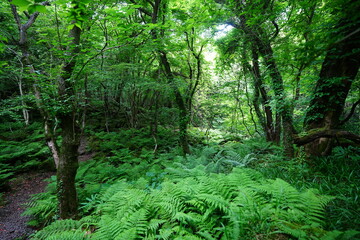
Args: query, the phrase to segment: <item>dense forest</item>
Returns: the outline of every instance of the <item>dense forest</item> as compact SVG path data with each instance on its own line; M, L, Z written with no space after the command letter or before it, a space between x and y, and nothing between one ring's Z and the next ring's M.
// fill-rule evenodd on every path
M0 239L20 239L75 240L79 239L124 240L151 239L176 240L211 240L360 239L360 76L360 2L354 0L50 0L3 0L0 4ZM8 207L21 195L26 200L18 206L27 222L17 227L33 229L25 232L8 230L5 225L16 224L7 219ZM25 193L38 181L47 186L44 190ZM36 179L40 175L47 178L46 182ZM27 194L15 195L17 190Z

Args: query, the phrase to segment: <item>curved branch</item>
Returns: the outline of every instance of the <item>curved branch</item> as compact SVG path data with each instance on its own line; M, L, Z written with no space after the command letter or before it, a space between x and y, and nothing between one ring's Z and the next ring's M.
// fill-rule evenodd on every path
M270 40L271 41L275 39L278 35L280 30L279 31L279 27L277 23L273 20L271 21L275 28L276 29L275 32Z
M344 138L352 141L356 143L360 143L360 136L347 131L334 129L329 129L325 130L321 129L316 129L307 134L307 135L299 137L299 136L294 137L294 143L299 146L301 146L312 142L317 139L322 138Z
M354 103L352 107L350 112L347 117L340 122L339 125L343 125L345 123L351 118L354 113L357 106L358 105L360 104L360 98L358 101Z

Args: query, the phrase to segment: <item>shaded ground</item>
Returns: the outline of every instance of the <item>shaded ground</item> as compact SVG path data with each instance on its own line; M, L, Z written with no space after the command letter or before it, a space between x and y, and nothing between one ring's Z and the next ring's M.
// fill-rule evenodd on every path
M78 150L79 154L78 160L79 162L86 161L94 157L96 153L89 151L88 152L86 148L87 144L87 140L86 137L82 137L80 141L80 145Z
M23 205L29 201L32 194L43 192L47 184L48 183L43 180L57 173L53 172L47 172L43 173L39 172L34 172L30 173L25 173L20 175L13 181L10 184L11 189L7 192L3 193L6 205L0 207L0 240L26 239L28 235L35 231L26 225L26 222L29 221L29 217L21 216L25 209ZM96 153L86 152L86 138L82 137L80 142L79 151L79 161L86 161L92 158Z
M15 180L10 183L11 188L9 192L4 192L5 204L4 206L0 206L0 239L2 240L25 239L27 235L33 232L34 230L26 225L26 223L29 219L29 217L21 216L22 212L25 210L24 203L28 202L30 195L38 193L43 192L48 182L42 181L47 178L56 173L50 172L43 173L37 172L32 173L25 173L18 176Z
M44 180L57 173L54 172L47 172L43 173L39 172L33 172L29 173L25 173L18 176L15 180L10 183L10 191L3 193L6 205L0 207L0 240L27 239L28 235L35 231L35 230L27 226L27 221L29 221L29 217L21 216L25 208L23 205L28 202L32 194L43 192L47 184ZM80 143L79 150L79 161L85 161L91 159L96 153L86 152L86 146L87 142L85 137L82 137Z

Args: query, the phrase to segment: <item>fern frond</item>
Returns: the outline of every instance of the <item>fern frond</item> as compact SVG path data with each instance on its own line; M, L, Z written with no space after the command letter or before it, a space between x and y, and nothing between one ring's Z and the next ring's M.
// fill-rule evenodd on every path
M201 222L202 219L200 215L195 213L191 213L177 212L173 218L174 219L178 221L182 224L189 224L196 225L196 224Z
M246 169L234 168L230 174L199 174L192 170L185 172L188 177L182 178L171 178L175 175L167 175L160 188L146 188L147 182L142 179L137 182L128 183L124 181L117 182L98 195L99 203L92 215L75 222L76 226L63 230L67 234L74 232L74 236L80 231L89 231L90 235L83 235L94 240L133 239L154 239L158 240L191 239L215 240L254 239L259 235L282 232L299 239L319 239L328 233L321 228L324 211L324 206L333 198L328 196L321 196L314 190L300 191L281 179L268 180L255 171ZM50 236L58 234L61 226L48 230L46 228L38 233Z
M76 231L68 231L56 233L46 238L46 240L82 240L88 239L90 238L86 237L85 233L79 230L74 230Z
M51 236L52 237L59 235L62 233L67 232L67 233L63 235L67 237L63 237L67 239L72 239L70 238L69 238L71 234L75 234L77 236L82 235L83 239L85 235L84 232L80 231L81 224L79 221L68 219L65 220L59 220L55 222L54 222L40 231L36 233L32 239L37 240L43 240L47 239ZM62 239L63 238L58 238L58 239Z
M168 228L162 228L161 230L160 228L159 235L156 236L157 239L169 240L171 235L173 234L173 230Z
M127 229L124 231L123 231L114 238L114 240L133 240L137 239L138 235L137 237L137 230L134 226L134 228Z
M161 225L165 223L167 221L160 219L151 219L148 225L148 236L149 234L149 233L153 233L157 232L157 231L161 226Z
M219 209L223 212L227 214L229 213L229 206L230 208L229 202L225 200L222 196L209 194L199 194L195 196L202 201L206 202L208 205L215 209Z

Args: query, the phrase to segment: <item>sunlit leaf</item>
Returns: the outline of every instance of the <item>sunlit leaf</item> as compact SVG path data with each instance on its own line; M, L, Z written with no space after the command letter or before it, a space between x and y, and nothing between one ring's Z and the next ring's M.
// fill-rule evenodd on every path
M34 5L35 7L35 11L42 13L46 13L47 11L46 7L42 5Z
M12 2L11 0L11 4L15 5L19 7L28 7L31 3L30 1L26 0L13 0Z

